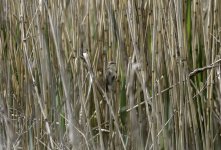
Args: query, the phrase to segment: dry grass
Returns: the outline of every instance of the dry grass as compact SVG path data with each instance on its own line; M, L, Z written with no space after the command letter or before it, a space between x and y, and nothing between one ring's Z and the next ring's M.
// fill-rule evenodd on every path
M64 1L52 0L0 0L0 7L0 134L0 149L117 149L149 149L182 150L187 149L206 150L219 149L221 145L221 64L221 49L220 45L221 27L221 5L218 1L194 0L177 1L167 0L115 0L111 1L93 0ZM105 74L109 60L117 63L117 79L111 91L106 91Z

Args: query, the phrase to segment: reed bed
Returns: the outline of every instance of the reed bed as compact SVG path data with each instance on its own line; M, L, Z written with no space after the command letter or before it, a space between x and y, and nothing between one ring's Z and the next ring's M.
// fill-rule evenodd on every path
M136 0L66 0L62 1L56 0L0 0L0 136L0 149L67 149L118 150L122 149L137 150L188 150L206 150L221 149L221 49L220 45L221 33L221 3L217 0ZM116 75L111 82L111 89L107 91L107 72L110 62L116 62Z

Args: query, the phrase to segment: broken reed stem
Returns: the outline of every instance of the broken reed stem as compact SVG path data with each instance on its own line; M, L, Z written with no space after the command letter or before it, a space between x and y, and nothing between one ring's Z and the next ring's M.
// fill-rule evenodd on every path
M221 59L218 60L211 64L207 66L200 68L198 68L192 71L189 75L189 77L195 76L197 74L207 70L210 69L221 66L219 65L215 65L220 62L221 62Z
M221 62L221 59L218 60L211 64L207 66L200 68L195 69L195 70L190 73L189 72L189 77L195 76L197 74L207 70L210 69L217 67L221 66L220 65L216 65L216 64ZM170 90L176 86L180 84L180 82L178 82L178 83L171 86L159 92L162 94ZM126 110L127 112L131 111L131 110L136 108L140 105L146 104L145 103L145 101L144 101L140 103L135 105L135 106ZM152 105L152 101L151 103L150 99L151 101L153 97L151 97L148 99L149 101L148 104L151 105ZM160 94L158 93L155 95L157 96ZM195 94L193 98L196 96Z

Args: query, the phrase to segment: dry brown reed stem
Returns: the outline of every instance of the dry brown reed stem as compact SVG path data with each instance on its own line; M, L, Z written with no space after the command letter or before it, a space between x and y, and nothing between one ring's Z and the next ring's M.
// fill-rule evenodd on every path
M98 125L99 135L100 139L100 143L101 149L104 149L103 132L102 134L101 127L101 116L100 112L99 107L98 99L96 95L96 87L94 83L94 77L95 79L92 66L90 62L88 54L85 52L83 52L83 56L85 61L87 65L87 67L89 71L89 79L90 77L89 81L91 82L94 95L94 100L96 112L97 119Z
M21 32L21 39L24 47L23 49L24 53L27 63L29 72L31 76L33 87L34 85L34 89L37 97L38 103L40 107L40 109L45 121L46 129L48 135L50 139L51 148L54 149L54 145L53 140L51 136L51 130L49 124L47 120L48 120L47 114L45 112L45 107L43 102L42 104L42 100L39 94L39 93L38 89L36 85L36 81L33 75L31 66L29 60L27 46L26 39L25 41L26 37L24 30L24 2L23 0L21 1L20 10L20 16L21 28L20 26Z
M221 66L220 65L216 65L216 64L221 62L221 59L217 60L211 64L207 66L200 68L194 69L190 74L189 72L189 77L193 76L204 71L217 67Z
M1 0L0 7L0 108L4 108L6 112L0 112L0 149L125 149L194 149L198 150L205 149L219 149L221 145L220 131L221 101L220 58L221 18L221 3L217 0L212 1L200 0L185 0L181 1L171 0L114 0L110 1L96 0L59 1L55 0L31 0L25 1ZM110 88L112 92L105 90L105 74L109 60L116 62L116 85Z
M87 64L88 68L88 70L92 70L89 72L91 72L92 78L90 79L90 83L93 84L94 84L94 89L97 89L98 91L98 93L100 93L106 102L110 112L111 112L110 114L114 121L114 124L118 134L119 134L120 140L122 143L124 149L126 149L126 146L124 145L124 141L120 131L120 128L117 121L117 116L115 114L114 109L115 109L117 108L113 108L112 102L109 101L113 101L113 97L108 97L108 95L113 95L109 93L112 91L110 91L107 93L106 94L105 86L100 85L103 84L105 84L105 82L100 82L96 77L92 71L93 69L93 68L89 66L92 66L88 64L90 64L88 57L88 53L84 52L86 53L83 53L85 62ZM101 131L107 131L106 129L101 129ZM114 133L110 133L111 135L112 136L114 135L112 134L116 134ZM110 122L109 125L110 126L111 126ZM108 131L109 132L111 131Z

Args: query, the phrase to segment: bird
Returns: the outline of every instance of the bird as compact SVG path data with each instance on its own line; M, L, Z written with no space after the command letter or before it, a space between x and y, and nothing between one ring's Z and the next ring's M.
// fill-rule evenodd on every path
M116 64L114 61L112 61L108 62L108 63L105 75L106 85L106 91L109 92L113 90L114 84L116 80L117 75L117 71Z

